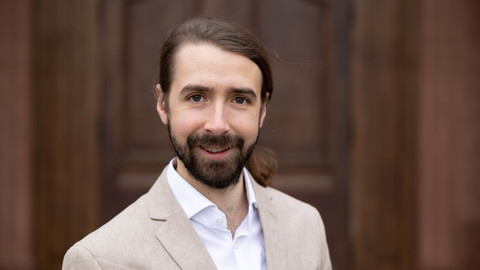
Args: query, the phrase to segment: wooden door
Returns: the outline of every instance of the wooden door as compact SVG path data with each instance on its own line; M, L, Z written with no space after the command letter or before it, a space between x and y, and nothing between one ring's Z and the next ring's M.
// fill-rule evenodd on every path
M158 78L158 57L162 41L171 27L199 14L232 19L248 26L258 33L266 45L279 59L273 59L274 73L274 92L259 144L272 148L278 156L280 168L274 180L273 186L317 207L321 213L325 222L332 259L335 269L348 269L349 258L347 240L348 233L347 168L347 115L346 80L347 76L346 25L346 1L298 0L224 1L204 1L104 0L101 9L104 14L104 46L103 109L102 150L104 222L108 220L149 189L174 154L171 149L166 128L162 124L156 112L153 90Z

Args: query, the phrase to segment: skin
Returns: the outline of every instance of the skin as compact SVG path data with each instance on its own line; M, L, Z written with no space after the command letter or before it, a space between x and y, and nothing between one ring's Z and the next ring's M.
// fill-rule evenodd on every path
M241 136L245 141L246 146L254 144L257 138L259 129L263 124L266 113L266 106L261 101L262 74L256 63L241 55L226 51L210 44L184 44L177 53L172 83L168 97L169 112L166 107L160 85L155 86L158 98L157 105L157 110L164 125L170 124L171 132L179 144L186 145L188 136L195 133L202 134L209 133L215 135L228 134ZM176 171L203 195L215 204L227 217L228 228L233 234L245 217L248 210L248 204L245 191L244 182L240 181L224 189L216 189L202 183L190 174L178 157ZM214 146L209 149L198 147L193 149L202 159L209 160L225 159L235 154L236 149L223 149ZM244 179L242 174L239 179Z

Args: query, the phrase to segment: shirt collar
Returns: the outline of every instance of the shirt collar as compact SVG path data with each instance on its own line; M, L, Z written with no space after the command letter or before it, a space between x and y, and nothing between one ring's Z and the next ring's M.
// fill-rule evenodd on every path
M204 209L212 206L215 207L215 205L198 191L179 174L176 170L174 166L175 158L170 161L167 170L167 179L170 186L177 200L183 209L189 219L193 216L198 213Z
M204 196L182 177L176 170L173 163L176 162L176 157L170 161L167 170L167 179L174 195L189 219L206 208L213 207L217 206ZM247 215L249 226L254 218L255 213L253 208L257 209L257 201L253 189L250 176L247 169L243 168L243 173L248 205L248 213Z
M248 224L248 228L251 228L252 222L256 215L258 206L257 202L251 181L250 174L246 168L243 169L243 173L245 184L246 192L248 204L248 212L247 216Z

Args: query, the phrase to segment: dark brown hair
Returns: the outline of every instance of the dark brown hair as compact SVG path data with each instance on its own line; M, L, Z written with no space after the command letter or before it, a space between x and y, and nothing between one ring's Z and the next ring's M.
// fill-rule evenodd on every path
M178 26L172 30L163 44L160 56L160 67L159 82L163 95L163 99L168 110L168 97L172 80L174 63L176 54L182 46L188 43L193 44L211 44L224 50L244 56L256 63L262 73L262 79L261 100L263 105L266 105L272 96L273 90L273 81L271 69L268 57L268 52L254 34L239 25L229 22L208 18L194 18ZM254 151L247 164L247 168L258 183L264 186L269 186L273 176L277 168L277 162L273 151L267 148L257 146Z

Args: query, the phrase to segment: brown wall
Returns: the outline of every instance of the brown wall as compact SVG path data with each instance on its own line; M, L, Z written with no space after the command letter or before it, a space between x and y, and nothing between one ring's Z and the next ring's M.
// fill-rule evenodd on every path
M33 81L34 119L35 136L34 140L35 192L34 208L37 214L35 220L35 246L37 266L41 269L58 269L67 247L80 239L99 225L101 200L100 191L101 180L99 176L101 161L99 157L100 146L98 129L100 124L98 112L100 104L100 85L99 80L101 63L98 58L100 51L98 40L99 33L98 14L99 2L95 0L51 1L35 1L33 21Z
M31 4L29 0L10 1L0 1L0 269L27 269L34 265L33 249L34 239L32 232L34 216L32 195L33 191L34 179L32 171L32 132L33 132L31 92L32 83L30 70L31 64L31 15Z
M421 269L479 269L480 263L478 253L480 247L480 89L480 2L464 0L455 1L441 0L424 0L421 27L419 102L418 126L419 130L418 142L419 160L417 202L418 200L418 256Z
M354 7L351 69L352 73L351 89L352 111L352 146L350 179L353 257L357 269L413 269L414 223L414 194L416 155L416 128L417 70L418 8L415 0L408 1L356 1Z

